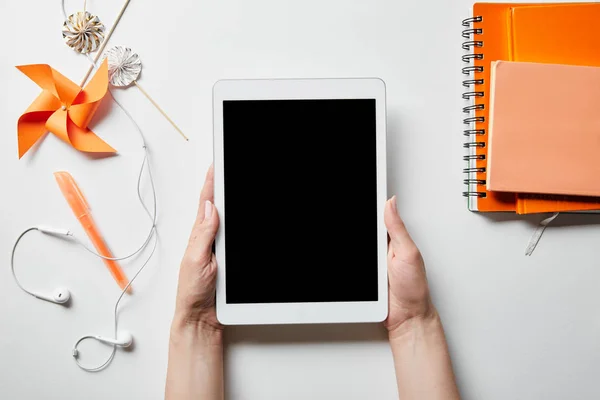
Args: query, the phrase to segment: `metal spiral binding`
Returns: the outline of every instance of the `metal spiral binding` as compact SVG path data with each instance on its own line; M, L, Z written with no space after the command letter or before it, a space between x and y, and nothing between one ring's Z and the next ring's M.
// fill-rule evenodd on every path
M474 104L463 107L463 113L470 115L463 119L463 123L468 127L462 132L469 140L463 144L463 147L469 150L469 154L464 156L463 160L469 162L468 168L463 169L463 173L468 174L468 178L463 181L467 187L467 191L463 192L463 196L482 198L486 197L485 191L474 189L478 186L485 186L487 180L478 178L473 174L486 172L486 167L477 167L474 162L478 160L485 160L487 156L480 154L475 154L473 149L481 148L485 147L485 142L479 141L476 138L486 134L485 129L475 129L473 124L485 122L485 117L475 116L474 112L486 109L483 104ZM482 22L483 18L480 16L475 16L462 21L462 26L466 28L462 32L462 37L468 40L462 43L462 48L469 53L462 56L462 61L469 65L462 68L462 73L469 76L469 79L464 79L462 83L465 88L470 89L462 94L463 99L469 101L485 96L484 91L476 89L480 86L484 84L484 79L476 76L484 71L484 67L472 65L475 60L481 60L485 57L480 50L484 45L483 40L477 40L477 36L483 34L483 30L474 26L474 24Z
M462 68L462 73L466 75L469 75L474 72L475 73L479 73L483 72L483 67L481 66L468 66Z
M484 154L480 155L469 155L463 156L463 160L467 161L474 160L484 160L486 159L486 155L482 155Z
M483 110L485 109L485 106L482 104L478 104L476 105L472 105L464 107L463 108L463 113L468 114L472 111ZM483 80L481 80L481 83L483 83Z

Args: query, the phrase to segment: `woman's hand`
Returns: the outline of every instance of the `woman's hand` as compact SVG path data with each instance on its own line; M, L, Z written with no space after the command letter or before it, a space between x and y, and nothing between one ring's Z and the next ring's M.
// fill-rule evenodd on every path
M423 258L410 236L397 212L395 196L386 203L384 217L390 240L388 247L389 311L385 325L389 332L390 343L394 359L399 394L402 399L432 400L436 399L459 400L460 396L456 384L442 323L431 301Z
M213 203L214 199L214 170L212 165L207 173L204 186L201 193L197 216L190 236L188 246L183 258L180 269L174 324L185 325L190 325L210 333L220 333L223 327L216 318L215 301L217 268L216 257L212 250L212 246L219 226L219 216Z
M386 202L384 213L384 220L389 234L388 255L389 301L389 313L385 325L391 336L395 335L405 322L412 319L433 317L437 314L430 298L424 263L422 256L406 229L402 220L398 214L396 203L396 195Z
M213 203L214 172L212 165L207 174L205 183L201 193L198 213L180 269L175 315L171 329L165 400L190 400L194 399L213 400L220 400L224 398L222 325L217 321L215 306L217 263L212 247L219 224L219 217Z

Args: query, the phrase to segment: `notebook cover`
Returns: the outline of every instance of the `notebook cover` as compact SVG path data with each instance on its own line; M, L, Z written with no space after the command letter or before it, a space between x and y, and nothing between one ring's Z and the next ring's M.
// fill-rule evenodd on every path
M579 65L594 66L600 66L600 3L581 3L577 4L559 4L540 6L524 6L512 7L511 12L512 21L513 61Z
M490 110L487 190L493 191L588 196L600 196L600 112L600 67L497 61L492 65L491 103Z
M473 7L473 16L481 16L483 20L474 22L469 26L474 29L482 29L481 33L472 35L469 40L481 41L484 47L471 49L470 53L479 53L484 55L484 59L474 59L470 65L483 68L482 72L472 73L469 79L483 79L483 83L469 89L483 93L483 97L475 97L472 104L484 107L470 115L484 120L470 124L466 129L487 132L489 117L488 113L490 66L491 61L514 59L515 36L519 35L519 43L529 37L539 37L535 29L529 29L526 35L519 31L515 35L513 18L516 10L527 9L523 14L517 12L517 25L524 23L531 27L539 24L539 19L535 22L530 21L540 10L553 9L543 17L549 19L549 24L554 19L559 20L561 11L558 7L568 7L568 12L575 15L581 13L581 6L599 7L596 3L543 3L539 4L491 3L476 3ZM489 192L485 191L486 171L469 173L470 182L477 182L469 186L469 191L484 193L485 198L469 197L469 209L475 211L512 211L532 213L541 212L587 210L600 208L592 199L580 200L570 199L562 197L558 199L551 197L538 198L534 195L521 195ZM469 162L467 168L486 169L487 147L479 147L471 148L471 158L481 158ZM487 134L470 137L470 141L477 141L487 146ZM572 39L581 33L579 29L570 29L566 36ZM526 56L527 47L519 47L518 57ZM557 29L553 35L561 35L562 29ZM558 41L561 45L561 49L565 49L564 41ZM555 17L549 17L549 13L555 13ZM522 202L528 202L528 204L517 204ZM573 53L567 52L567 57ZM552 53L556 53L553 48Z
M558 4L550 6L526 6L514 7L511 12L512 16L513 42L513 60L517 61L544 62L550 63L600 66L600 30L597 26L600 22L600 4L594 3L582 4ZM545 212L568 211L583 211L600 210L600 199L592 197L578 198L563 196L524 194L517 194L517 213L522 214Z

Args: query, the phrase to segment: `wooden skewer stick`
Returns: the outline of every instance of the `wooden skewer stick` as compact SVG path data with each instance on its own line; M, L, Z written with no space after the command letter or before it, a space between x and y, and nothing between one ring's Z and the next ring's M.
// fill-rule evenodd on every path
M133 81L133 82L145 96L156 108L170 123L179 133L186 141L189 141L188 137L187 137L175 123L165 112L151 97L139 84L137 81Z
M82 88L87 81L95 65L99 59L102 53L114 31L124 13L130 2L130 0L126 0L118 15L117 15L116 19L111 28L105 37L103 41L94 58L94 63L90 65L87 72L80 85Z
M93 62L90 66L79 87L83 87L87 81L109 40L130 2L130 0L126 0L115 20L115 21L111 28L105 37L93 60ZM138 83L137 81L132 81L144 95L181 135L187 142L189 139L166 113ZM84 0L84 13L86 6L86 0Z

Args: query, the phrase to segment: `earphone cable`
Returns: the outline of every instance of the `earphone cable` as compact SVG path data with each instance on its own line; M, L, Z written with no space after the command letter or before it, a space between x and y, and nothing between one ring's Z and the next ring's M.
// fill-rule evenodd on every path
M153 177L149 163L149 157L144 135L143 134L140 127L131 115L115 97L110 89L108 92L111 96L113 100L126 115L135 127L141 138L144 152L144 156L138 176L137 187L137 193L138 199L152 223L150 230L143 244L136 250L127 256L121 257L107 257L100 254L95 251L78 238L73 236L74 240L85 249L92 254L103 259L117 261L128 259L136 255L146 247L155 231L156 227L157 212L156 207L156 192ZM153 199L153 209L151 213L142 197L141 190L141 179L145 168L147 168Z
M16 283L23 291L36 298L39 298L32 292L31 292L22 286L16 275L15 268L15 264L14 262L16 250L18 245L21 240L26 234L30 232L39 229L36 227L31 227L22 232L18 237L15 242L12 248L10 266L11 264L11 271L14 279Z
M141 139L143 145L144 155L137 182L137 192L139 200L146 213L152 222L152 226L149 234L143 245L135 252L124 258L129 258L143 250L154 235L155 239L151 252L142 265L121 292L115 304L113 317L114 333L115 340L118 336L118 308L122 299L129 288L139 275L145 268L154 254L157 245L158 239L155 233L157 213L156 206L156 192L152 174L148 158L148 152L144 135L141 129L135 120L120 102L115 97L109 88L109 92L113 100L117 105L126 115L135 127ZM97 372L102 370L108 366L115 356L117 346L113 344L111 353L104 363L96 367L87 367L81 364L78 358L79 353L78 348L79 344L85 340L90 339L98 340L94 335L86 335L77 340L73 348L72 354L76 363L82 369L88 372ZM152 214L143 199L141 192L141 178L145 167L147 167L153 197ZM77 242L93 254L105 259L114 259L101 256L86 246L86 245L79 241ZM96 65L88 54L88 58L96 69Z
M108 366L115 356L117 345L112 344L112 350L105 362L96 367L87 367L81 364L78 358L79 353L78 351L78 347L80 343L88 339L98 340L94 335L87 335L78 339L73 348L72 353L74 359L77 365L82 369L88 372L99 372ZM114 337L118 338L118 321L117 314L119 305L124 295L129 287L137 277L144 269L152 257L156 249L158 239L155 239L151 252L144 263L132 278L126 287L122 291L117 300L114 307L113 321L114 325Z

